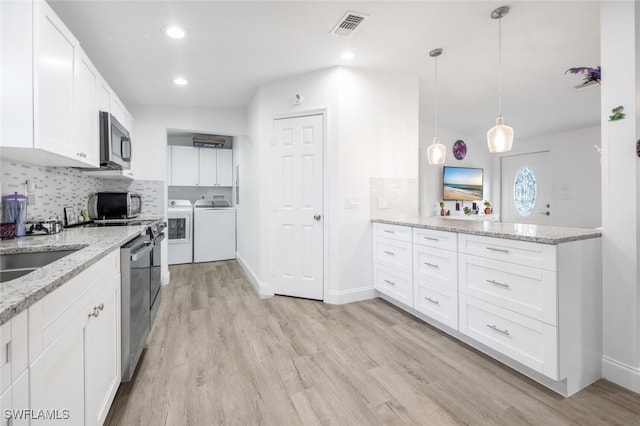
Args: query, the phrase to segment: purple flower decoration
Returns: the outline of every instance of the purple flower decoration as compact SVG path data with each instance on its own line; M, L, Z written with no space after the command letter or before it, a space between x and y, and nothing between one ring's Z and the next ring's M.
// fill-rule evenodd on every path
M570 73L575 74L585 74L583 85L587 83L592 82L600 83L601 79L601 68L602 67L598 66L594 68L588 67L581 67L569 68L564 74Z

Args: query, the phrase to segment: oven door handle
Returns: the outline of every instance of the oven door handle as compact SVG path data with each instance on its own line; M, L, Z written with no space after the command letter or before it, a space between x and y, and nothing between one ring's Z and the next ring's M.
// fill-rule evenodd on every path
M131 254L131 261L136 262L145 255L149 253L153 248L153 246L151 242L145 242L145 247L142 249L136 252Z

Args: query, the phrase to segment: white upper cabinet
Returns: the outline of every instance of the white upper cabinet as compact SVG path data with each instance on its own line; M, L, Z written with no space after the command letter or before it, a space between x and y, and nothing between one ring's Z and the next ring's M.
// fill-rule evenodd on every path
M84 52L80 51L76 68L76 86L75 129L76 127L75 140L76 155L81 161L98 168L100 159L99 146L100 139L99 134L98 95L100 86L97 72L93 65Z
M199 182L198 163L198 149L186 146L171 146L171 160L172 160L170 184L174 186L197 186Z
M99 167L100 156L99 111L111 112L132 133L133 119L116 95L102 78L80 46L79 42L45 1L0 1L0 39L2 58L0 63L1 97L0 155L4 158L22 162L52 166Z
M228 149L200 148L185 146L171 146L167 161L171 163L168 165L169 173L169 185L174 186L222 186L229 187L233 186L233 173L232 150Z
M35 40L34 47L35 72L34 87L34 97L36 101L35 116L35 135L36 147L68 157L75 158L76 154L74 147L74 91L76 58L79 53L79 43L58 17L47 4L38 2L36 6L36 23L34 27Z

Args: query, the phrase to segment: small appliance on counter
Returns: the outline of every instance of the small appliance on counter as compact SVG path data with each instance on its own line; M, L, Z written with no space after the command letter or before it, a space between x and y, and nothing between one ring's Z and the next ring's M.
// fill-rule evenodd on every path
M123 192L112 191L108 192L97 192L90 195L88 203L88 213L91 218L100 220L107 219L127 219L134 218L140 215L141 211L142 203L141 195L129 192Z
M7 195L2 197L3 211L3 224L15 224L15 234L11 235L12 226L3 226L2 238L12 238L18 236L23 236L26 234L25 229L25 223L27 207L27 196L15 192L13 195Z
M59 220L49 219L51 220L29 222L25 223L25 229L27 235L47 235L59 233L63 230L63 222Z

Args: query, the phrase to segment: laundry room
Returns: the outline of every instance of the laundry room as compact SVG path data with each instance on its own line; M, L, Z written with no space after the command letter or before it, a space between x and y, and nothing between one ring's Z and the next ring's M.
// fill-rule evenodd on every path
M197 133L178 130L168 130L167 135L168 224L169 230L169 243L168 254L169 264L180 264L235 259L236 243L236 212L232 202L233 196L233 136Z

